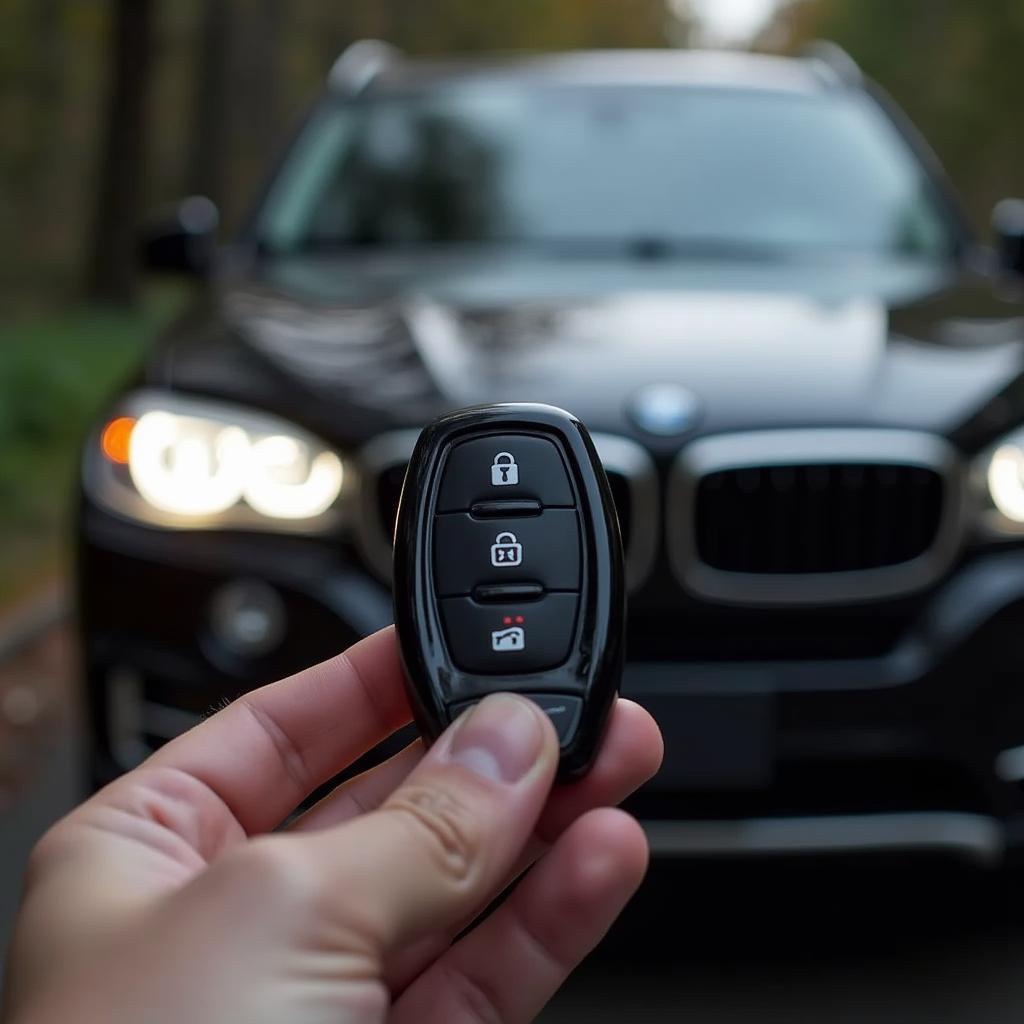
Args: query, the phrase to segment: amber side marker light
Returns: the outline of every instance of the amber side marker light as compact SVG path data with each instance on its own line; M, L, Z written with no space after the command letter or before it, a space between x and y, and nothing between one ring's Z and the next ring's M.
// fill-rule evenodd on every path
M101 449L104 455L112 462L123 465L128 463L129 455L130 439L136 420L130 417L118 417L109 422L103 429L100 440Z

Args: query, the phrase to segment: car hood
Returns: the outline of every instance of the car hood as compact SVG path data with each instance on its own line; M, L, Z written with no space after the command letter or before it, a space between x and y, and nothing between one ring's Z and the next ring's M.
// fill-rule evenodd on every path
M400 261L292 260L254 274L224 278L200 319L204 330L180 331L164 350L174 353L171 383L251 401L259 377L264 403L305 420L320 420L331 434L372 434L387 426L416 425L449 408L494 401L543 401L569 408L595 429L640 435L628 412L634 399L648 385L673 381L692 393L701 412L695 428L702 433L779 426L872 425L920 428L952 434L1009 387L1022 371L1022 308L993 294L990 282L915 263L810 265L660 264L639 267L577 262L459 260L410 269ZM654 447L678 441L647 438Z

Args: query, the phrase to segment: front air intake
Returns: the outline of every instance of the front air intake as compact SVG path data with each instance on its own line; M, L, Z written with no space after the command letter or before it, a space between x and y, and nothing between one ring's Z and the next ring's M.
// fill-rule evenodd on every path
M882 599L913 591L934 582L953 562L961 540L964 485L961 457L943 438L915 431L828 428L735 433L701 439L685 447L675 462L669 482L667 540L675 575L688 590L703 598L742 604L819 604Z
M697 556L706 565L727 572L766 574L818 574L871 570L908 562L924 554L934 543L941 520L943 488L942 477L934 470L909 465L829 463L825 464L766 466L724 470L702 477L698 488L695 521Z

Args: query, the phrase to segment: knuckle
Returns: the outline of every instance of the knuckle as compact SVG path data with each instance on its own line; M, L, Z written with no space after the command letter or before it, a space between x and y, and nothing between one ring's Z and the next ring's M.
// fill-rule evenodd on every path
M424 786L409 786L396 793L387 805L387 809L405 822L417 835L417 840L424 844L443 878L457 884L463 884L471 879L479 859L483 837L479 818L462 798L448 791Z

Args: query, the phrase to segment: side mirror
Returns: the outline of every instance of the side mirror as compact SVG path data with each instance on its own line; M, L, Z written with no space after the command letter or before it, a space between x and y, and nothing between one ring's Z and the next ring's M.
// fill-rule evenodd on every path
M1005 271L1017 275L1024 276L1024 199L1009 198L1001 201L995 206L992 216L992 227L995 235L1000 265Z
M152 219L142 233L142 262L146 268L154 271L182 273L194 276L205 276L211 268L216 247L217 230L219 225L219 213L215 203L203 196L192 196L184 199Z

